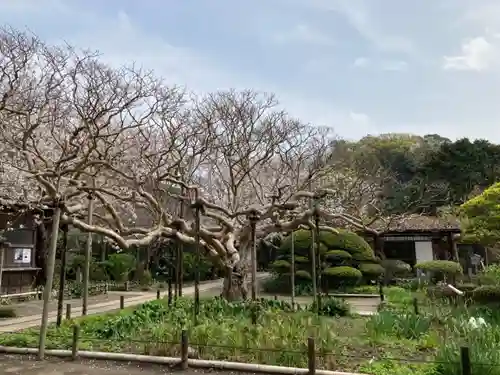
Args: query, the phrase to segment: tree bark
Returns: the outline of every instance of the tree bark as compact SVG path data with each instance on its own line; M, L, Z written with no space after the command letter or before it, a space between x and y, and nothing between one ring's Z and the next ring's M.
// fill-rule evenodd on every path
M231 301L236 300L246 300L248 296L249 285L252 265L251 260L251 251L250 244L246 242L246 243L240 245L240 260L233 268L229 266L226 269L223 285L222 296L224 298Z
M44 360L45 354L46 338L48 327L49 306L52 290L55 262L56 256L58 235L61 212L61 208L58 204L54 212L52 224L52 230L49 251L49 255L47 261L47 282L46 280L43 296L43 308L39 340L39 347L38 358Z

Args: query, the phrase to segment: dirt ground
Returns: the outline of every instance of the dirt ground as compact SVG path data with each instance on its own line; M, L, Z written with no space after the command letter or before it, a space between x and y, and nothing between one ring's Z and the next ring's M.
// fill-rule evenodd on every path
M173 369L167 366L140 364L126 363L110 361L97 361L89 360L72 362L55 359L48 359L44 361L37 361L35 358L26 356L13 356L0 354L0 374L11 375L105 375L155 375L168 374L173 372L185 375L204 375L205 373L213 375L231 375L236 373L227 371L223 371L209 370L211 371L190 369L183 371ZM240 374L249 374L247 373L237 373Z

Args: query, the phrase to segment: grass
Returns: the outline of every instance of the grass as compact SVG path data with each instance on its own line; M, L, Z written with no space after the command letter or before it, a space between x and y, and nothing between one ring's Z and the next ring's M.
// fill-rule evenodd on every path
M204 359L217 359L303 367L307 366L307 338L314 335L318 354L318 367L328 369L346 371L356 371L377 375L401 374L432 375L460 375L459 356L461 346L469 346L473 364L472 375L500 375L500 312L482 307L455 306L444 302L432 302L424 299L422 294L415 294L400 288L386 288L387 302L378 315L368 318L319 316L307 310L292 313L287 302L268 300L258 306L258 325L251 325L251 311L257 307L247 303L229 303L220 299L209 298L202 300L197 326L193 322L193 301L189 298L177 300L170 308L165 300L153 301L136 308L126 309L120 312L66 322L58 329L52 325L49 330L48 347L67 349L71 347L72 326L76 323L81 327L81 349L179 356L181 330L188 329L190 346ZM38 343L38 330L33 329L18 333L0 335L0 345L32 347ZM482 316L488 323L488 327L472 329L467 323L471 316ZM420 297L420 314L413 313L413 300Z

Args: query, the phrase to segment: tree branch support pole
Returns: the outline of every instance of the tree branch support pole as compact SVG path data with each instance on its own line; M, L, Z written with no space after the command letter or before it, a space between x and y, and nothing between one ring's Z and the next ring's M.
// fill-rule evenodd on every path
M317 269L316 262L316 232L315 228L310 227L311 241L311 260L312 284L314 304L318 308L317 301L318 296L317 291L317 277L316 273ZM309 205L311 211L312 209L314 214L313 202L310 198Z
M0 236L1 237L3 238L0 241L0 294L2 294L2 287L3 271L5 260L5 249L9 246L8 244L3 237L1 233Z
M321 290L322 287L322 263L321 259L320 238L320 234L319 223L320 219L318 210L319 198L316 196L314 199L314 210L315 232L315 236L317 256L317 273L316 271L317 277L317 284ZM317 296L318 311L321 310L321 306L322 302L321 297L321 292Z
M257 244L256 227L257 223L260 219L259 211L255 210L252 210L249 215L249 219L251 227L252 242L251 257L251 295L252 301L256 301L257 297Z
M180 241L177 246L177 254L176 258L177 264L176 271L177 293L178 297L182 297L183 293L183 275L184 271L183 262L183 245ZM182 220L184 217L184 202L182 199L180 203L180 209L179 216ZM183 196L186 192L184 188L185 187L181 187L181 196Z
M199 193L198 189L195 189L195 195L193 207L195 210L195 279L194 290L195 294L194 315L194 324L197 325L198 323L198 317L200 309L200 294L199 290L200 276L199 272L200 260L200 245L201 217L201 213L203 206L199 199Z
M85 260L83 288L83 293L82 314L83 316L87 315L88 307L88 295L89 287L90 271L90 267L92 256L92 234L90 231L87 235L86 247L85 256ZM88 201L88 225L90 226L92 225L92 221L94 202L93 195L89 194L87 197Z
M295 231L292 230L291 235L291 300L292 308L295 309Z
M63 224L61 228L63 232L63 247L61 250L61 259L59 281L58 301L57 308L57 319L56 324L59 328L62 322L63 312L64 295L66 276L66 264L68 241L68 229L69 229L67 224Z
M43 307L40 332L39 335L39 346L38 359L43 360L45 356L46 340L47 332L48 328L49 306L52 291L54 272L56 256L58 235L61 215L62 207L63 203L59 200L54 201L55 208L52 220L52 224L51 237L47 262L47 277L43 293Z

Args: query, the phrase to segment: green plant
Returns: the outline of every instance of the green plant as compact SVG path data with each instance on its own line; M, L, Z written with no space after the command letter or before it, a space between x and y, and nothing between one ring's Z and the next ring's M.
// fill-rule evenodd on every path
M321 285L325 287L334 287L339 284L348 285L359 282L359 270L366 270L366 280L370 280L379 277L383 271L379 264L374 264L375 258L373 251L370 246L363 238L352 232L339 229L338 233L327 231L320 231L319 240L319 252L321 256L321 264L317 264L318 273L323 272L327 280ZM296 230L293 236L289 235L284 238L278 251L277 260L271 264L272 270L278 274L288 276L291 272L291 253L292 237L294 242L296 277L295 284L300 285L311 284L311 273L312 268L311 255L312 239L310 230ZM329 279L329 274L333 268L339 268L339 272L334 272ZM346 280L339 280L337 277L342 274L346 275ZM345 268L357 270L345 274Z
M349 315L351 310L349 304L344 300L339 298L331 297L321 297L321 304L319 301L315 301L311 304L310 309L311 311L316 312L321 315L335 317L341 317Z
M500 285L500 264L491 264L493 265L489 265L483 270L478 274L479 281L483 284L489 284Z
M435 260L431 261L428 261L415 264L415 268L423 271L428 272L435 281L448 280L452 282L454 281L455 277L463 273L460 263L452 261L442 260Z
M432 318L425 315L417 315L413 313L409 313L403 314L398 312L388 311L382 311L370 318L370 319L366 326L368 334L375 337L380 336L394 336L401 339L417 339L428 332L431 326Z
M397 277L408 275L411 271L411 266L403 261L395 259L383 259L380 263L384 270L384 280L386 285L391 282Z
M348 252L344 250L329 250L325 255L327 259L333 262L343 262L353 259L352 255Z
M340 266L338 267L334 267L328 268L323 271L324 281L329 288L336 287L352 286L356 284L360 281L362 277L362 273L357 269L352 267L346 266Z
M496 304L500 303L500 286L496 285L483 285L485 286L480 286L473 290L471 298L475 302L486 304Z
M380 264L374 263L364 263L360 264L358 269L360 270L364 277L370 280L374 280L377 279L384 274L385 270L384 269Z
M125 253L116 253L111 255L110 255L106 263L109 274L111 275L112 279L118 282L123 282L128 280L130 274L134 268L135 264L135 258L133 255Z

